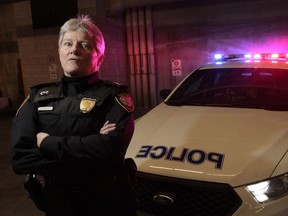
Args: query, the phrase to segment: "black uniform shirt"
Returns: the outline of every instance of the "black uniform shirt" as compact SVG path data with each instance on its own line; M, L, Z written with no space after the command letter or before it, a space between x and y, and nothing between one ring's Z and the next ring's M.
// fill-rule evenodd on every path
M17 113L13 121L12 132L12 148L13 158L12 165L15 172L19 174L33 173L43 175L53 179L77 182L79 179L88 178L106 173L116 172L122 163L128 146L134 131L133 112L134 108L133 103L130 97L122 86L107 82L98 79L97 72L92 75L84 78L72 79L64 76L61 82L39 85L32 88L29 96L25 101ZM106 121L112 123L116 123L116 129L108 134L101 135L99 131ZM45 132L49 134L42 142L39 149L36 144L36 136L38 132Z

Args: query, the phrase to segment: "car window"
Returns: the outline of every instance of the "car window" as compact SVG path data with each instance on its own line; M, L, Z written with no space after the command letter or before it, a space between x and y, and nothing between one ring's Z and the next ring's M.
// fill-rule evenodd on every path
M260 108L272 110L288 110L288 70L263 68L224 68L220 69L215 69L197 70L188 77L168 100L166 104L175 105L193 105L216 106L244 107L251 108Z

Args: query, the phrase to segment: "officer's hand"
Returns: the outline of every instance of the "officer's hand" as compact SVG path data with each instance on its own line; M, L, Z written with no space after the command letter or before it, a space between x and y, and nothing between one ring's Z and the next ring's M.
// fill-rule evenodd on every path
M40 147L41 143L45 137L46 139L46 137L50 135L47 133L41 132L36 135L37 141L37 146Z
M112 131L115 130L116 126L116 124L114 123L109 123L109 121L106 121L102 128L100 130L100 134L107 134Z

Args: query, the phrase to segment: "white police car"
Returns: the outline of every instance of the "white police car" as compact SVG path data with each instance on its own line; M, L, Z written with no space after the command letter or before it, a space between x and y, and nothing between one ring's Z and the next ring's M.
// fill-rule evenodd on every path
M239 55L217 56L217 61L199 68L186 77L169 95L162 103L153 109L136 122L136 128L126 156L134 159L138 168L136 180L136 202L139 215L190 216L239 215L243 216L254 215L277 215L288 216L288 61L288 55L276 54L255 54L253 55Z

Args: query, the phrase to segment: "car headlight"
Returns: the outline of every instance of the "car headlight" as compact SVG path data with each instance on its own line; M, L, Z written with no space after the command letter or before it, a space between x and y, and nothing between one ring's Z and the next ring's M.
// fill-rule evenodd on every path
M265 181L264 181L253 184L246 186L246 188L252 195L256 200L257 202L262 203L266 203L270 201L278 199L284 196L288 195L288 173L285 174Z

